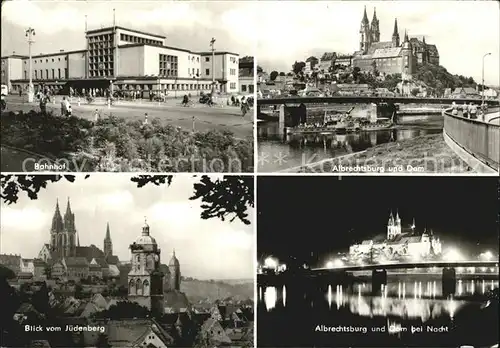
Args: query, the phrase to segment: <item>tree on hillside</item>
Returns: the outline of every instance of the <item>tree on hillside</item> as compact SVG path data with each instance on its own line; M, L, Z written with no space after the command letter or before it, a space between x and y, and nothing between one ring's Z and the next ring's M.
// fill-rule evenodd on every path
M317 87L318 77L318 72L314 71L313 73L312 71L311 77L314 82L316 87Z
M98 339L97 337L96 347L99 348L110 348L111 346L109 343L108 335L104 334L99 334Z
M231 221L238 219L246 224L250 224L247 212L248 207L254 207L254 181L252 176L225 176L220 179L213 179L208 176L201 176L198 183L194 184L194 194L188 199L193 200L201 199L202 203L201 219L208 219L215 217L223 220L229 217ZM57 182L63 179L73 183L76 179L76 175L7 175L1 174L1 188L0 197L5 203L9 204L16 203L20 193L24 191L31 200L37 200L39 191L43 188L46 188L48 184ZM171 186L173 175L138 175L130 179L140 188L148 184ZM83 179L87 179L91 175L85 175Z
M279 74L277 71L272 71L270 74L270 80L273 81L276 79Z
M361 69L358 67L354 67L353 72L352 70L352 74L354 81L358 81L360 74Z
M417 88L413 88L410 93L411 93L412 96L417 96L418 92L419 94L419 89Z
M379 75L379 71L378 71L376 62L377 61L373 60L372 65L372 73L374 77L375 75L375 77Z
M289 73L288 72L286 76L291 77L294 75L290 72Z
M263 72L263 68L257 65L257 69L256 67L257 73L262 73Z
M305 67L305 62L299 61L301 62L296 61L292 66L292 70L295 75L299 75Z
M279 76L286 76L285 72L281 72L280 71Z
M460 75L454 75L448 72L444 67L437 65L427 64L417 65L417 70L414 74L414 79L423 82L428 86L436 89L436 93L440 93L442 91L446 88L454 89L458 87L470 87L475 88L477 84L472 77L467 77Z
M140 318L142 319L150 317L151 313L147 308L138 304L134 302L121 301L114 305L110 306L107 310L95 313L92 316L92 318L99 319L104 319L119 320L125 318Z

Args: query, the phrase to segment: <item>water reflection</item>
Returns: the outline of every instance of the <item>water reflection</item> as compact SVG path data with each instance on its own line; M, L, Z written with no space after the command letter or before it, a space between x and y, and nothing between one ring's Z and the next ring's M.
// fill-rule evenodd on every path
M279 161L279 164L274 161L263 161L266 163L259 163L259 170L271 172L304 165L303 157L307 159L307 163L319 161L324 159L342 156L350 153L362 151L377 145L414 138L421 136L433 134L438 134L442 132L442 125L427 127L412 126L402 129L382 130L370 132L362 132L346 134L319 134L288 136L286 140L281 136L278 136L278 124L271 122L258 123L258 148L259 153L268 155L266 157L271 159L280 156L286 156L286 161Z
M498 280L467 280L457 281L455 295L446 297L442 293L442 285L440 280L418 281L395 281L381 286L377 294L373 295L371 283L362 283L345 286L333 284L310 283L304 284L293 280L288 285L275 287L259 287L259 294L264 294L258 304L258 346L263 347L342 346L373 346L373 342L385 347L424 346L442 347L469 344L478 347L488 347L498 340L498 308L495 301L491 299L490 290L498 289ZM326 334L324 330L317 331L320 326L330 328L342 327L366 330L367 334L357 335L337 331ZM411 328L430 327L445 328L445 333L438 335L424 331L419 334L412 334ZM474 333L474 340L470 339L470 332Z
M498 281L476 281L472 280L466 281L458 280L456 295L449 298L442 297L441 281L430 281L400 282L383 285L379 296L372 296L371 285L366 283L356 284L351 288L336 284L335 289L329 284L324 297L330 309L334 306L337 310L347 307L351 313L369 317L378 316L397 316L403 318L418 318L424 322L430 319L445 316L453 318L455 311L468 302L463 297L479 294L483 295L498 286ZM265 287L264 292L264 301L266 309L270 311L276 308L280 302L282 307L287 307L287 289L284 284L280 291L275 287ZM259 299L262 299L263 288L259 286ZM318 301L312 300L311 307L315 306Z
M278 297L277 293L277 289L274 287L267 287L264 292L264 299L266 306L267 310L269 311L275 308L277 304Z

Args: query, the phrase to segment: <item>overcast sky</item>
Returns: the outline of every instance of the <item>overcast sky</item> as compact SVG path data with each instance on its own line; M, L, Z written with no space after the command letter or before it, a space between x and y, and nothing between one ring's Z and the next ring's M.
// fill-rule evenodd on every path
M477 82L481 81L482 55L489 52L493 54L485 59L485 84L499 85L500 46L499 29L499 2L495 1L383 1L379 2L345 1L320 1L310 2L295 1L291 2L259 2L258 26L259 36L257 51L258 61L265 71L289 71L296 60L303 60L312 55L319 57L323 52L332 52L351 53L359 49L359 31L364 8L366 4L368 17L371 22L375 6L380 24L381 41L390 41L393 31L395 16L398 20L400 38L404 39L404 29L408 30L409 36L425 35L427 43L436 45L440 55L440 64L447 68L449 72L473 77Z
M253 55L255 48L255 36L251 29L255 12L252 3L240 2L205 2L130 1L126 2L118 1L36 1L16 0L3 3L1 16L2 34L2 55L12 54L13 50L18 54L28 54L24 30L31 26L36 29L36 42L33 46L33 54L57 52L61 49L68 50L85 49L85 15L87 15L88 30L111 26L113 22L113 9L116 9L116 24L128 28L149 32L167 37L166 45L199 51L208 51L211 38L216 37L216 49L220 51L229 51L240 54L240 56Z
M8 205L2 202L1 209L1 243L0 253L22 254L24 258L36 257L43 244L49 242L51 222L57 198L59 198L61 212L65 213L67 198L71 197L71 206L74 213L81 246L93 244L102 249L107 223L109 221L114 253L122 260L130 261L129 246L141 233L145 215L150 226L150 233L156 240L162 250L162 262L168 264L174 248L181 265L181 274L202 279L253 279L253 263L255 258L253 225L245 225L238 220L224 222L215 218L207 220L200 219L200 200L188 201L193 192L193 185L198 179L191 176L180 175L175 177L171 186L163 185L159 186L149 185L139 188L131 181L129 175L111 174L93 174L88 178L78 177L74 184L63 179L55 183L49 183L46 189L42 189L37 200L31 200L22 192L17 203Z

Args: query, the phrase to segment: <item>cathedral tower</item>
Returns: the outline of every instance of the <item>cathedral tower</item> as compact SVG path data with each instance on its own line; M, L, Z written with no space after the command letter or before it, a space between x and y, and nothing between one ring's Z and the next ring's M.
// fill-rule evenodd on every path
M64 217L64 229L65 239L64 252L64 257L72 257L76 256L76 233L77 235L75 220L75 216L71 209L70 199L68 198L66 210Z
M180 291L181 275L180 268L180 264L175 254L175 250L173 250L173 255L170 261L168 266L170 271L170 286L171 290L176 291Z
M64 225L62 217L60 211L58 200L57 200L52 222L50 233L50 247L51 251L55 253L58 257L62 257L61 247L64 243L63 236Z
M399 213L397 211L396 218L393 217L392 211L391 211L388 222L387 229L387 239L390 240L394 239L397 235L401 234L401 220L399 216Z
M399 47L400 45L400 38L398 28L397 19L395 19L394 28L392 37L392 41L393 47Z
M371 41L372 43L376 42L380 42L380 34L379 21L376 15L376 9L375 7L371 24Z
M58 200L57 200L52 222L50 234L50 248L51 250L57 258L71 257L76 256L76 236L75 217L71 210L69 198L66 211L63 218L60 211Z
M401 53L403 57L403 62L402 79L403 81L407 81L411 80L413 71L414 63L412 48L412 46L410 42L406 31L405 32L404 41L402 45L402 49Z
M131 270L128 275L128 299L142 306L146 307L155 313L160 314L164 313L163 279L163 275L160 269L160 256L161 250L159 249L155 239L150 236L150 228L146 221L141 234L134 243L130 245L131 253Z
M104 254L106 258L109 256L113 255L113 251L112 242L110 235L110 231L109 222L107 224L106 233L103 245Z
M361 22L360 31L360 50L364 53L366 53L371 43L372 33L371 35L370 26L366 11L366 7L365 5L363 17Z

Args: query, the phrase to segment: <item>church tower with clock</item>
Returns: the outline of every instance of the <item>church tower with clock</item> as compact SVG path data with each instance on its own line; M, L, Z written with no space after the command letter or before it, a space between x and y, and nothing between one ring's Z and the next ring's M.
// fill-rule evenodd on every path
M146 220L141 234L134 243L130 245L131 253L131 269L128 275L128 299L142 306L146 307L154 313L162 314L164 310L163 279L163 274L160 270L160 256L161 250L159 249L155 239L150 234L150 229Z

